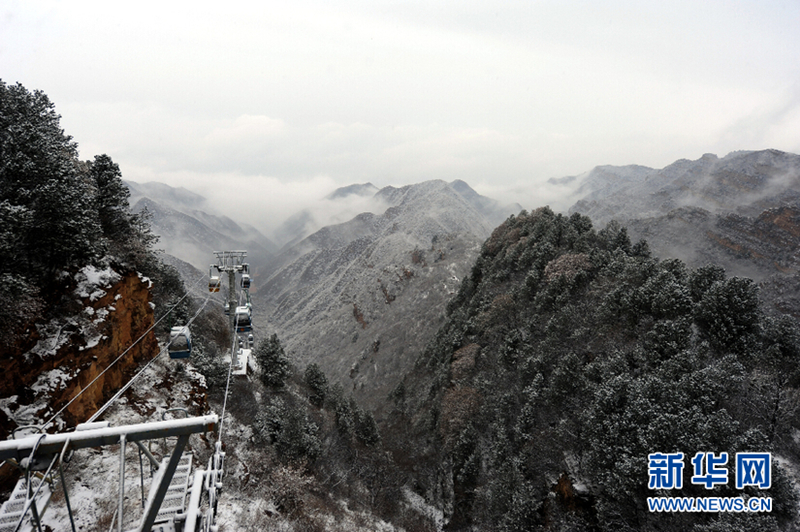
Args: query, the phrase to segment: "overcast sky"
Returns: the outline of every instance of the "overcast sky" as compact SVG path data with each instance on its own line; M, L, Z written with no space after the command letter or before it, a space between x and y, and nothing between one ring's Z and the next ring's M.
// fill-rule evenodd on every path
M660 168L680 158L696 159L708 152L722 156L733 150L773 148L800 154L800 1L685 1L389 1L373 0L266 2L146 2L5 0L0 7L0 79L46 92L62 116L62 127L78 142L82 159L106 152L119 164L126 180L159 181L220 198L228 211L236 197L238 217L255 223L267 212L287 216L309 197L319 197L339 186L370 181L378 187L438 179L463 179L480 192L530 208L559 201L546 179L582 173L600 164L637 164Z

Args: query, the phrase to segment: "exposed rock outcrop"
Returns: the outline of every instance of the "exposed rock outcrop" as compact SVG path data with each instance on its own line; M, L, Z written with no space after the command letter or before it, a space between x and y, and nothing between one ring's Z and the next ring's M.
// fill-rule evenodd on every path
M106 400L121 387L140 362L158 353L158 344L153 330L148 330L153 324L153 311L148 281L133 273L119 274L111 270L99 271L88 266L79 272L59 303L66 308L63 317L53 318L48 322L31 324L26 341L4 357L4 370L0 376L0 437L5 438L18 426L39 425L47 421L73 398L81 394L56 420L55 428L69 427L86 420Z

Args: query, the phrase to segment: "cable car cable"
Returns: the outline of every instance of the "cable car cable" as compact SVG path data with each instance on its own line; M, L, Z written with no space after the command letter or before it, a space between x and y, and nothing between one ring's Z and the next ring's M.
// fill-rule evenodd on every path
M87 422L93 422L113 404L121 395L125 393L139 376L158 358L165 352L168 351L169 347L173 340L172 338L159 353L155 356L142 368L102 407L92 416L91 416ZM188 328L204 309L212 296L209 294L196 312L187 322L184 326Z
M234 356L233 356L236 345L237 335L236 331L239 318L238 313L235 314L233 335L231 349L231 358L229 366L225 392L223 402L222 414L220 417L220 422L217 440L220 443L223 430L228 394L232 371ZM240 293L239 300L240 304L242 300L242 296Z

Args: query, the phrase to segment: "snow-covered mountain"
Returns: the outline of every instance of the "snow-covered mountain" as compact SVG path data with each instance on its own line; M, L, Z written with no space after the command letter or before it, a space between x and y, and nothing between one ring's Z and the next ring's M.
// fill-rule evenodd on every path
M345 222L357 215L366 212L380 213L388 207L374 196L380 190L371 183L354 184L338 188L286 219L273 233L274 238L282 248L287 248L297 243L301 240L324 227Z
M291 355L301 366L315 361L335 380L359 392L362 398L373 402L385 396L411 364L444 318L445 305L471 267L482 243L500 220L519 211L518 204L504 209L491 199L480 196L464 182L430 181L402 187L385 187L373 195L375 199L389 207L381 214L363 213L344 223L324 227L281 252L271 263L270 272L254 296L255 320L261 331L277 333Z
M590 216L596 227L602 227L612 218L627 226L632 239L646 238L655 256L680 258L693 268L712 262L723 266L730 275L747 276L763 283L762 298L769 301L774 309L800 316L800 180L800 156L775 150L733 152L722 158L707 153L697 160L681 159L662 169L654 169L641 166L601 166L579 176L551 180L552 183L575 188L576 203L568 210Z
M175 188L162 183L141 183L125 182L131 192L130 202L132 211L139 212L146 208L152 216L151 222L153 232L161 237L157 246L166 253L191 264L201 270L206 269L214 251L226 249L246 249L253 264L263 265L277 252L277 246L254 227L236 222L228 217L210 213L208 203L204 197L182 188Z
M694 161L681 159L662 169L654 169L642 166L599 166L587 173L572 179L553 179L550 183L576 186L574 194L576 202L569 212L580 212L591 217L596 224L603 224L613 218L620 220L648 218L666 214L679 207L698 207L714 214L730 212L750 216L758 216L764 209L800 202L800 156L775 150L758 151L737 151L720 158L713 154L706 154Z
M395 206L408 187L395 188L390 186L380 190L371 183L365 183L340 187L308 207L299 211L285 220L274 232L274 238L283 249L287 249L324 227L342 224L365 212L380 214L390 207ZM519 212L522 208L519 204L503 205L493 199L480 195L462 180L456 180L448 184L450 188L457 193L489 222L493 227L498 225L511 213Z
M372 196L380 190L370 182L362 184L354 184L338 188L333 192L327 195L324 199L336 200L334 199L346 198L350 196L356 196L367 197Z

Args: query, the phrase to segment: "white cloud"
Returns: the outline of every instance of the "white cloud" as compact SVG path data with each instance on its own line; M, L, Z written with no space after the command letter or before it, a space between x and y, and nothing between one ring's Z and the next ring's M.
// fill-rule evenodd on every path
M79 142L83 158L106 152L120 164L126 178L216 189L220 180L259 191L259 209L279 213L312 193L355 182L399 185L426 179L460 179L510 197L557 198L544 184L547 178L582 173L599 164L640 164L661 168L678 158L764 147L800 152L800 118L796 87L800 86L800 5L793 1L693 2L654 3L619 0L599 3L537 2L388 3L353 0L333 4L310 0L284 4L148 2L126 5L110 2L13 2L0 9L0 64L4 81L46 91L62 115L62 127Z

